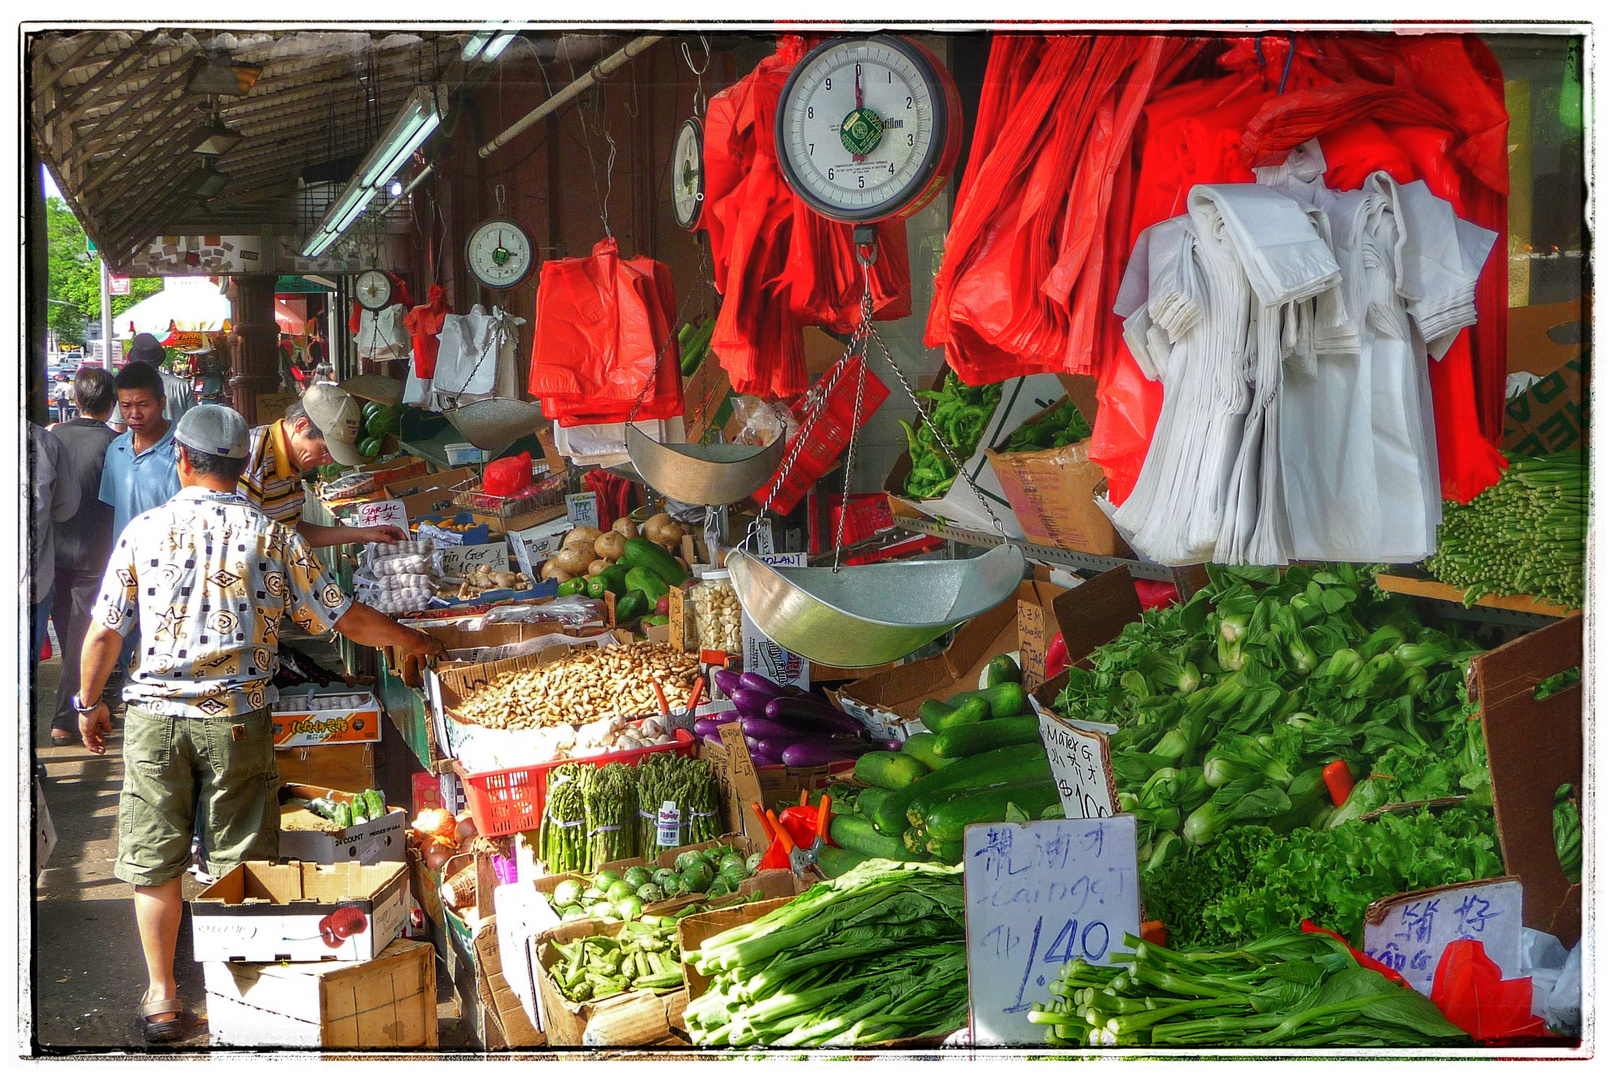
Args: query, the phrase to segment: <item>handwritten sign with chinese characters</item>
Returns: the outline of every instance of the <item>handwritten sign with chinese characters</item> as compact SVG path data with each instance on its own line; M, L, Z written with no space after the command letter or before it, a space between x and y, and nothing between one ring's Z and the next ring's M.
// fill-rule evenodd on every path
M443 552L442 561L443 575L450 577L463 577L477 566L486 566L493 570L506 571L509 565L509 550L507 544L502 542L495 544L483 544L461 545Z
M1052 997L1048 988L1065 964L1082 957L1090 963L1107 963L1111 952L1124 951L1123 934L1141 934L1135 817L1125 816L979 825L966 829L964 853L970 1007L974 1046L1046 1045L1045 1030L1026 1020L1027 1011Z
M1413 988L1430 996L1438 963L1448 943L1470 938L1482 942L1486 955L1500 967L1503 978L1516 978L1520 972L1523 890L1521 881L1515 877L1478 882L1393 896L1372 905L1367 911L1364 929L1364 951L1400 974Z
M408 517L401 500L379 500L360 504L352 511L350 522L354 527L367 528L382 525L395 525L407 533L409 529Z
M1107 740L1102 733L1082 730L1060 717L1048 711L1032 699L1040 725L1040 734L1060 795L1065 814L1068 818L1092 818L1112 816L1118 803L1110 762Z

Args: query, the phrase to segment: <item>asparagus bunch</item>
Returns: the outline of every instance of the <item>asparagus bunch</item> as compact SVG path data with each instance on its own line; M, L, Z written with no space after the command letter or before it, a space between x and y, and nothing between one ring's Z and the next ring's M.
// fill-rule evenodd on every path
M545 809L539 832L539 855L550 874L590 871L585 788L594 767L583 764L558 765L548 776Z

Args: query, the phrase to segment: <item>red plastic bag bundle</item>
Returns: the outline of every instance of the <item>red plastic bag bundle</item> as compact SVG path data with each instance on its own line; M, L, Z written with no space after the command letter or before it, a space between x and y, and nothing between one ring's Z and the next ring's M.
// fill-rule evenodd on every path
M433 284L428 287L428 300L426 304L412 308L405 317L404 323L411 337L414 371L416 376L422 379L430 379L434 373L440 341L439 337L449 310L444 291L440 285Z
M1125 203L1115 201L1130 191L1129 173L1135 130L1153 87L1167 82L1203 43L1157 35L998 35L993 41L970 158L958 199L926 331L926 344L945 349L948 363L971 385L1040 372L1094 372L1104 317L1124 267Z
M790 191L779 168L773 130L778 101L789 72L808 47L802 37L782 35L777 50L748 75L710 100L705 131L706 199L702 222L711 239L715 283L723 298L710 344L737 392L775 399L804 393L808 382L800 330L806 325L824 325L846 333L859 321L864 278L851 244L852 226L822 218ZM884 222L878 228L879 254L869 279L877 319L901 318L912 311L904 223Z
M1539 1038L1549 1033L1543 1020L1532 1014L1533 981L1529 978L1503 979L1499 967L1488 957L1482 944L1475 940L1455 940L1447 945L1437 966L1430 997L1448 1019L1481 1042Z
M584 258L545 262L540 280L529 389L541 403L545 415L564 425L624 422L631 412L637 420L663 419L682 414L683 400L673 326L675 310L670 270L662 263L647 258L621 259L614 239L606 237Z
M484 492L490 496L508 497L532 485L532 459L529 452L522 452L517 455L496 459L485 466L482 479Z

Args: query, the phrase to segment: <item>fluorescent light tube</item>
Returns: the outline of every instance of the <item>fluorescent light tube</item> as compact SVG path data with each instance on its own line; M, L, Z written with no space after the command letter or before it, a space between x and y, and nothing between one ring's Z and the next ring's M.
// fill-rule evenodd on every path
M491 43L481 57L482 62L493 62L504 51L517 35L513 32L506 32L498 35Z

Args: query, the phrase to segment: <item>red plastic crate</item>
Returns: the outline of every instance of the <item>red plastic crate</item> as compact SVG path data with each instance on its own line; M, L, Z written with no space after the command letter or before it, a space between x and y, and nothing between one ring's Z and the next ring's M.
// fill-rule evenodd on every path
M507 835L536 828L541 822L546 799L547 774L557 766L578 762L601 766L614 762L633 762L652 753L671 752L690 757L695 749L695 740L687 731L676 729L673 743L579 758L559 759L536 765L471 774L456 760L452 766L462 782L467 805L480 834L488 837Z

